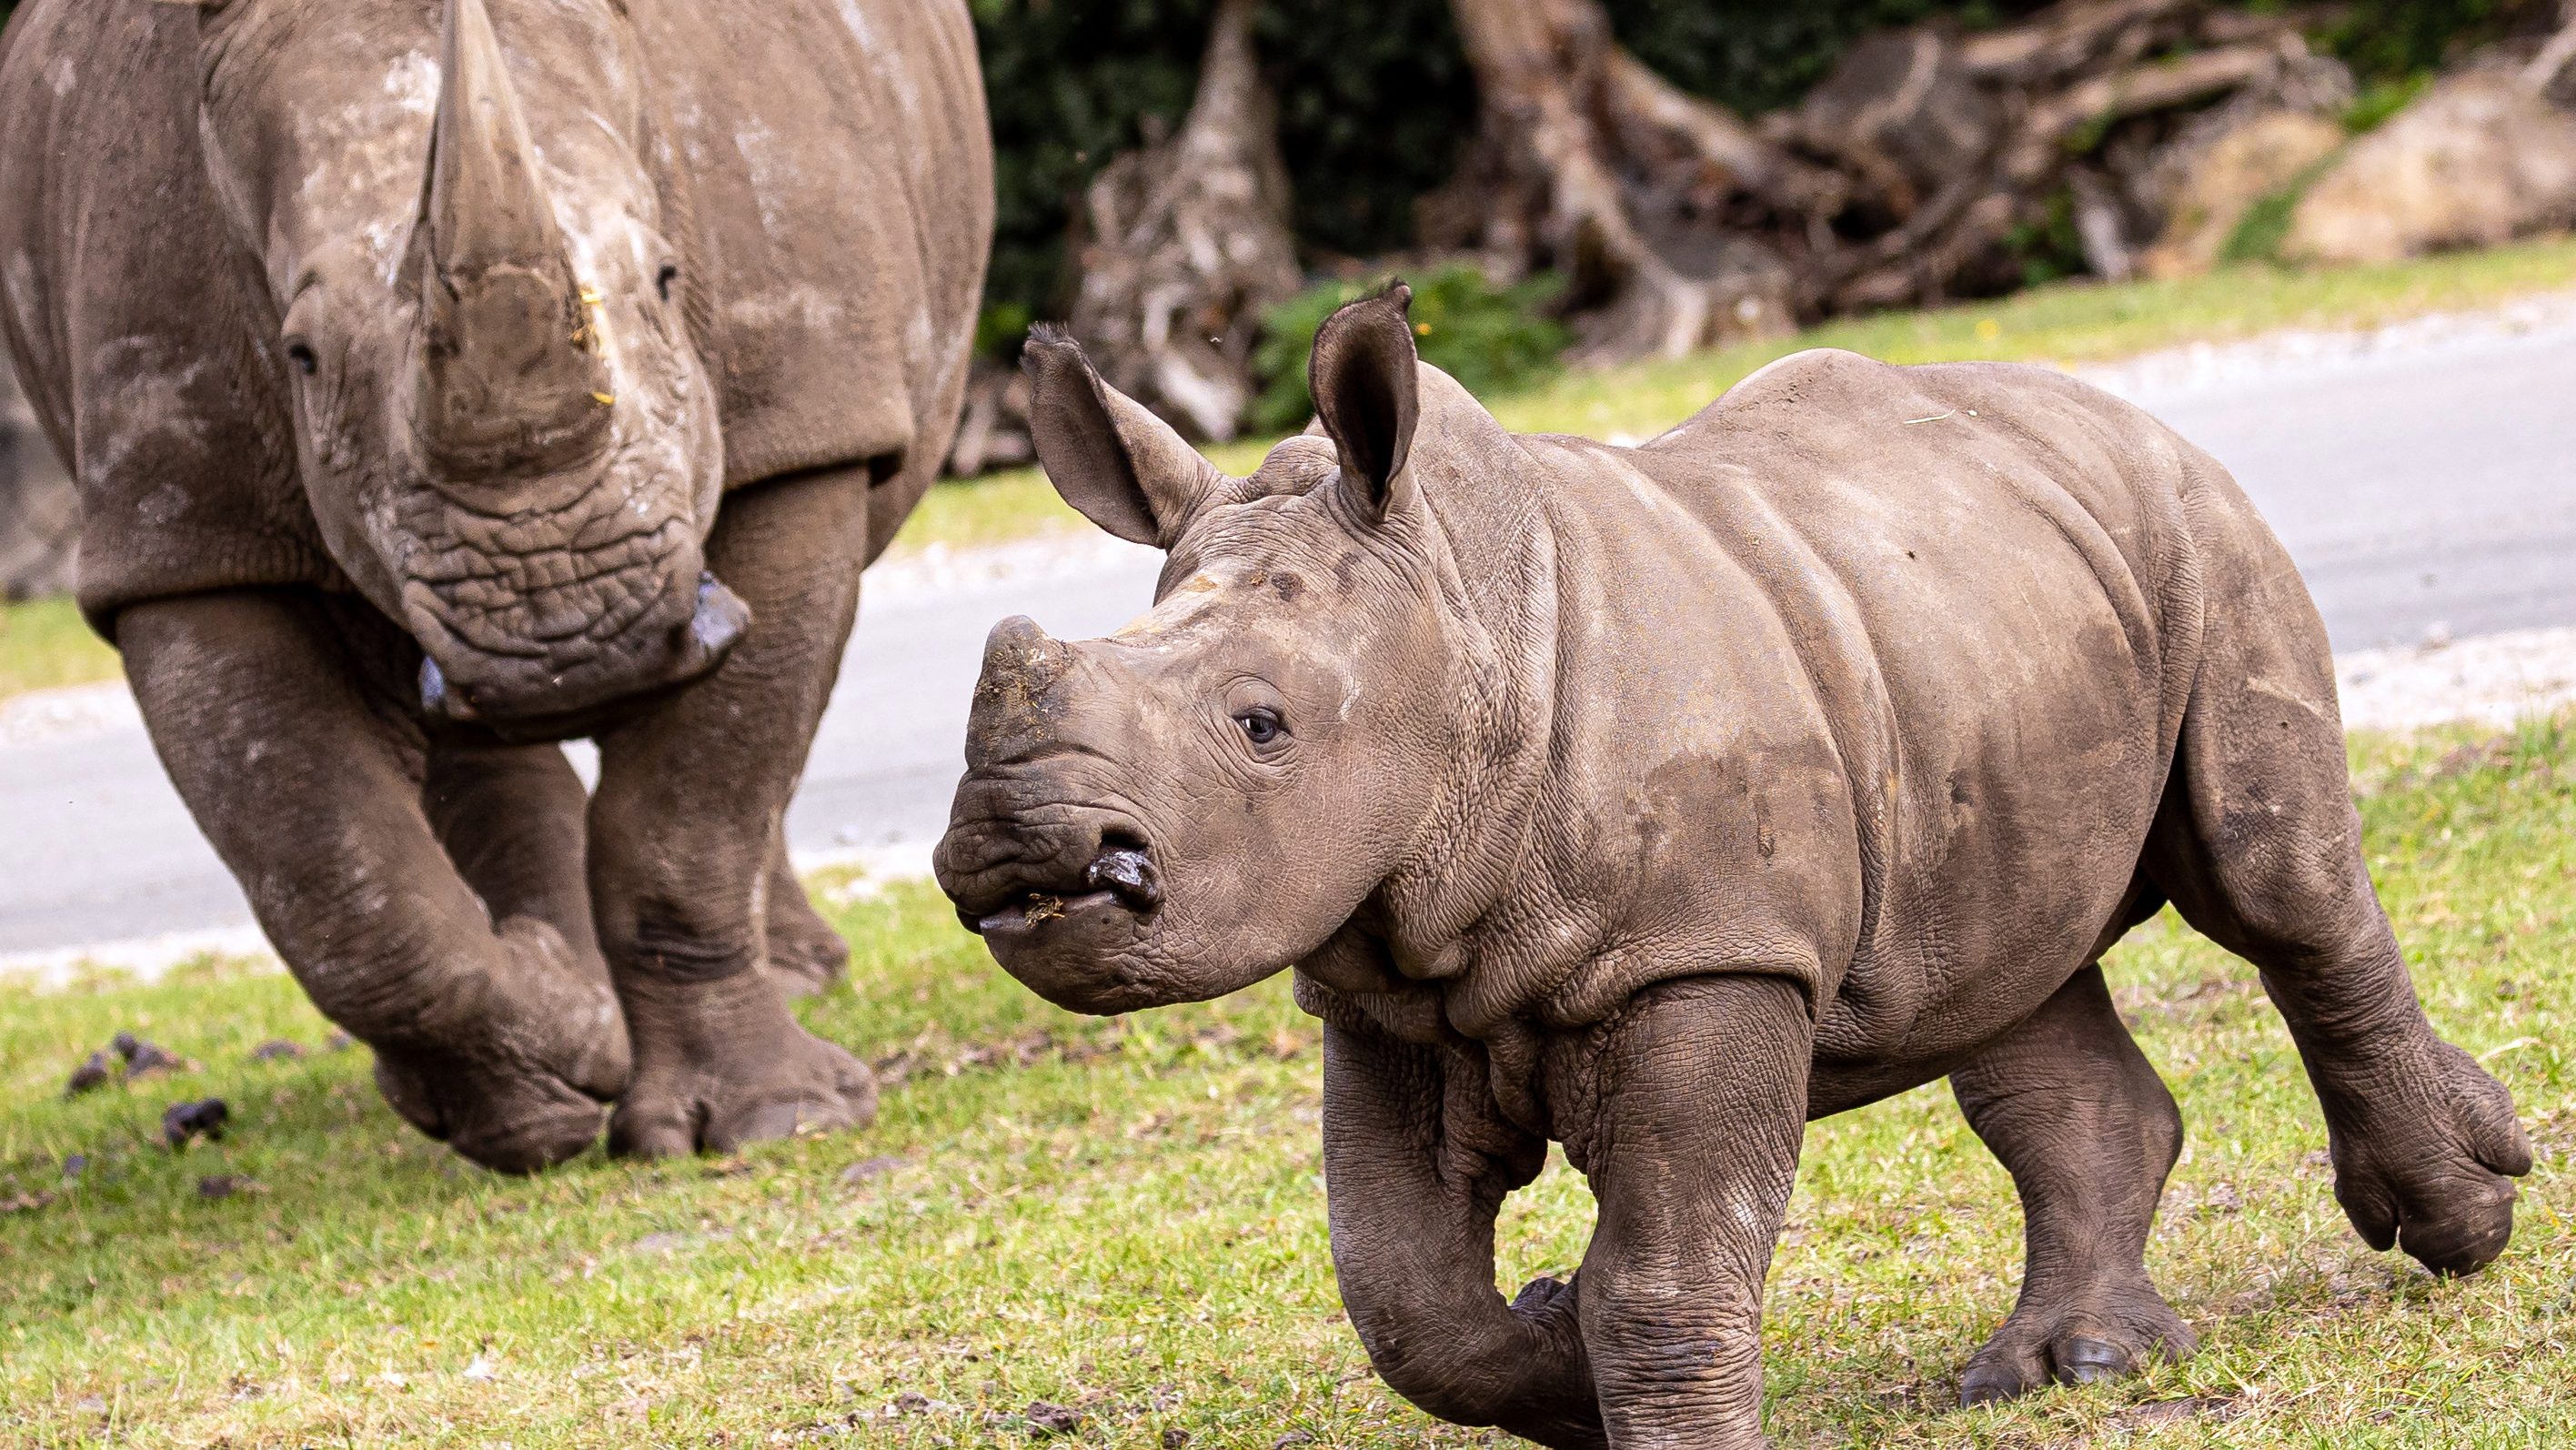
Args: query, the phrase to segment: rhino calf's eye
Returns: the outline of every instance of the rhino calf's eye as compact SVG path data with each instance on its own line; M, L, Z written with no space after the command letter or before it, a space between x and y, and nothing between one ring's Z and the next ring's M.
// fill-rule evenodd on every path
M1258 708L1244 712L1235 718L1250 741L1256 745L1268 745L1284 733L1284 724L1276 714L1270 710Z
M679 274L679 268L674 264L665 264L657 271L656 282L657 291L661 300L667 302L671 299L672 287Z

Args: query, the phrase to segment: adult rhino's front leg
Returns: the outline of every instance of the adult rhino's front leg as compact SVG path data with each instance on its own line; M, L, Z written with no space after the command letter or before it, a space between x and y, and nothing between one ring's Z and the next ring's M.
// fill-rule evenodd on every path
M752 608L752 628L718 671L600 738L601 777L591 805L591 888L601 936L630 1025L636 1073L611 1122L612 1150L649 1157L733 1146L806 1128L862 1125L875 1114L874 1077L848 1053L805 1032L791 1016L769 960L780 820L798 779L855 617L866 526L866 473L850 469L801 475L741 490L727 497L707 550L711 569Z
M543 820L496 836L484 823L527 818L530 762L460 752L428 772L439 826L478 843L463 854L489 870L486 897L467 884L424 806L423 741L367 679L402 654L401 636L372 615L298 591L243 591L139 604L119 615L118 636L128 676L161 757L196 819L243 887L264 930L320 1011L375 1050L380 1088L406 1119L478 1163L523 1172L560 1162L596 1140L604 1107L628 1079L627 1035L615 995L578 911L578 875L547 853ZM557 756L554 773L532 783L580 790Z

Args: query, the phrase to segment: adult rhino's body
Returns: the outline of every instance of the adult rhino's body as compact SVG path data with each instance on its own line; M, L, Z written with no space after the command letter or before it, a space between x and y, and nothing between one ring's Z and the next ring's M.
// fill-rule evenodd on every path
M962 3L794 0L748 12L660 0L30 0L0 52L0 301L23 380L82 491L81 604L118 646L164 761L288 962L324 1010L376 1049L386 1095L412 1121L494 1165L536 1167L590 1142L610 1098L620 1147L661 1152L865 1116L874 1096L863 1067L798 1030L762 969L828 974L841 952L786 868L779 823L857 606L858 577L935 475L955 421L990 227L990 158L971 33ZM603 773L589 799L549 740L596 734Z
M1563 1445L1748 1446L1758 1442L1761 1285L1797 1159L1802 1124L1945 1075L2023 1193L2031 1254L2020 1305L1964 1376L1970 1400L2116 1372L2192 1344L2141 1261L2152 1212L2181 1140L2174 1104L2114 1013L2096 960L2164 901L2263 969L2327 1109L2341 1200L2367 1239L2461 1272L2502 1250L2527 1149L2502 1088L2430 1031L2364 870L2323 630L2286 556L2219 465L2137 410L2052 372L1986 365L1896 369L1833 351L1786 358L1643 448L1510 434L1445 375L1416 363L1400 294L1346 308L1319 333L1312 375L1324 435L1284 442L1251 479L1227 479L1093 375L1069 344L1031 344L1040 455L1066 498L1109 529L1171 551L1156 609L1112 638L1067 646L1012 620L989 643L940 881L1008 970L1063 1005L1105 1012L1214 995L1293 966L1300 1002L1327 1022L1324 1137L1335 1256L1349 1314L1386 1381L1434 1412ZM1575 1285L1540 1281L1507 1307L1492 1284L1495 1208L1541 1167L1551 1138L1593 1182L1602 1216Z

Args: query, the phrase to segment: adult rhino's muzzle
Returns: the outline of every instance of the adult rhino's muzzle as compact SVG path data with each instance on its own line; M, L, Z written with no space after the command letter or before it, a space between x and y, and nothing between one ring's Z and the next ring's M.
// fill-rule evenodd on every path
M431 719L488 724L506 735L555 736L581 733L602 711L686 686L720 666L750 627L750 608L712 575L700 573L689 613L677 624L631 630L628 636L576 655L499 656L481 652L443 665L434 653L425 652L419 674L420 706Z

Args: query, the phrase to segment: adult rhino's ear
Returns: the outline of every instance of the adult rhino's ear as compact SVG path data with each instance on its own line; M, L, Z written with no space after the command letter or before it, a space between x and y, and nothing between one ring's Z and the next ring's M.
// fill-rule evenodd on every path
M1318 330L1309 368L1310 389L1324 430L1337 447L1344 475L1379 519L1408 502L1413 488L1404 471L1418 413L1417 358L1409 316L1410 288L1399 282L1377 295L1345 305L1330 315Z
M1051 483L1071 506L1108 532L1129 541L1168 549L1200 510L1225 495L1227 478L1158 417L1099 378L1078 345L1058 329L1043 324L1032 331L1023 351L1023 366L1031 382L1031 429L1038 457Z

